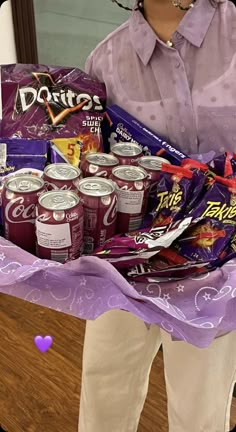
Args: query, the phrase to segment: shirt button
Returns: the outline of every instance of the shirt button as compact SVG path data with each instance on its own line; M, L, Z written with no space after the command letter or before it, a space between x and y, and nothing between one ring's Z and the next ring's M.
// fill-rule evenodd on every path
M175 39L180 41L181 39L182 41L182 37L183 37L180 33L176 32L174 35L174 37Z
M180 62L177 62L175 65L175 66L177 69L181 66Z

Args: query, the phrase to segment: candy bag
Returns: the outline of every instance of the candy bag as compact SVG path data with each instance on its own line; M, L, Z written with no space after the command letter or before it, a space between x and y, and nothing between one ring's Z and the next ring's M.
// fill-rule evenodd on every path
M40 177L43 173L44 168L47 162L47 156L50 142L42 140L13 139L0 139L0 227L2 224L1 195L6 180L10 175L19 174L32 174Z
M39 170L43 171L45 166L47 162L47 157L50 145L49 141L42 140L14 139L0 138L0 177L4 177L8 174L15 172L23 168L30 168Z

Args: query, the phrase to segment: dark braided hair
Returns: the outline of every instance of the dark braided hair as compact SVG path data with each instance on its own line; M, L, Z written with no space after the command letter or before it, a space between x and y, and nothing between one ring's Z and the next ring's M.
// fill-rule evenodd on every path
M117 0L112 0L112 2L116 3L118 6L128 11L139 10L143 10L140 7L140 6L135 7L137 8L132 9L128 7L125 6ZM212 5L216 6L216 2L215 4L214 0L209 0ZM236 7L236 0L228 0L231 1Z
M134 9L132 9L128 7L125 6L117 0L112 0L112 2L116 3L118 6L128 11L136 10L140 10L140 7L138 6Z

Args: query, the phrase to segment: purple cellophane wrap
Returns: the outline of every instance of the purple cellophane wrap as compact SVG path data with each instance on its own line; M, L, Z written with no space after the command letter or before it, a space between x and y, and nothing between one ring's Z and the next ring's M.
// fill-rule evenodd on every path
M147 323L157 324L170 333L174 340L183 340L199 347L207 347L215 337L236 329L236 262L230 262L222 268L197 278L161 283L137 284L132 286L108 263L95 257L84 257L63 265L50 261L40 260L0 237L0 292L49 308L84 319L92 320L109 310L118 309L129 311Z

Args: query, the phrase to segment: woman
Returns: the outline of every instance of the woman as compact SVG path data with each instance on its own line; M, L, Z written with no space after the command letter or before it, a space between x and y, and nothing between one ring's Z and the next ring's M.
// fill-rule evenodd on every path
M116 103L154 130L164 136L188 154L205 153L213 150L217 153L235 150L236 138L236 7L227 0L183 0L145 0L137 2L130 20L106 38L89 57L86 67L88 73L106 84L109 104ZM218 338L206 349L199 349L184 342L172 342L169 334L156 326L148 327L137 318L124 311L112 311L100 317L96 321L87 323L84 350L79 432L133 432L137 431L140 416L146 397L151 366L161 344L163 345L168 405L169 432L228 432L233 385L236 379L236 331Z

